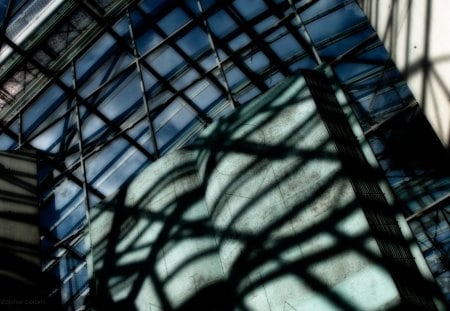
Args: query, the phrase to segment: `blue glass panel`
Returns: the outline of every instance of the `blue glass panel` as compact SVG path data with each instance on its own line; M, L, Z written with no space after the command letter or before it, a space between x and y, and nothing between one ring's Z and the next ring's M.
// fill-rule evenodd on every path
M228 71L226 72L226 76L229 84L232 88L237 86L239 84L248 79L246 77L238 68L234 67L233 67Z
M159 106L162 105L168 104L169 99L172 98L173 98L173 93L168 91L163 91L165 92L159 93L159 94L149 98L149 104L151 109L154 109Z
M126 152L122 154L120 158L109 170L109 171L103 174L101 178L97 180L94 186L107 196L115 192L123 184L149 164L149 161L144 155L133 148L127 148Z
M196 27L188 33L179 40L178 39L177 44L189 55L194 58L201 53L210 48L210 44L207 36L205 32L198 27Z
M336 42L321 49L319 53L321 57L331 59L333 59L339 56L353 48L363 41L371 35L373 34L373 30L368 26L367 28L361 31L353 33L350 35Z
M60 77L60 80L67 86L71 88L73 87L73 72L71 68L70 68L64 72Z
M136 38L136 44L138 52L142 55L149 51L159 44L162 40L162 38L152 30L148 29L143 33Z
M223 99L222 94L218 89L206 81L202 81L197 83L186 91L186 95L190 97L194 102L199 107L203 110L209 110L211 105L218 101L219 99Z
M173 48L167 47L163 51L150 55L147 59L156 71L165 77L169 76L178 70L181 66L185 64L184 60L182 58Z
M233 2L233 4L236 8L243 16L247 20L252 18L261 13L267 9L267 7L263 1L261 0L237 0Z
M278 72L275 74L271 74L265 81L266 85L270 87L275 86L278 82L282 81L285 77L284 75Z
M269 17L265 19L261 22L254 26L255 30L259 33L261 34L262 33L273 26L274 25L280 20L274 16L269 16Z
M128 22L129 20L127 16L123 16L125 17L120 18L112 27L114 31L118 33L121 37L128 37L129 35L129 24ZM135 15L136 14L133 14L133 18Z
M186 87L192 83L195 80L200 77L197 71L193 69L190 69L175 80L172 84L177 90L180 90Z
M315 17L320 14L341 4L345 2L345 0L328 0L326 1L316 1L313 5L303 12L301 14L302 19L306 22L310 19Z
M100 134L106 129L106 124L105 126L104 122L94 115L90 115L83 123L82 127L82 131L83 137L86 142L92 140Z
M86 211L84 205L80 200L75 202L75 208L70 210L70 214L66 217L62 218L62 220L58 222L58 225L53 232L54 235L60 239L62 239L68 236L74 231L82 226L86 221ZM67 208L71 207L70 204Z
M238 27L237 25L231 17L225 12L221 10L216 13L208 18L208 24L211 30L217 37L221 38L237 28Z
M253 54L249 56L245 59L245 64L251 69L255 72L258 73L269 66L270 64L269 60L262 52L258 52L255 54Z
M96 42L77 62L76 65L77 77L83 77L84 74L93 67L95 66L95 64L105 57L106 52L114 47L115 43L116 43L112 36L105 34L98 40Z
M357 4L353 3L347 5L343 8L337 11L331 13L307 25L308 30L313 42L317 43L321 41L326 38L333 36L346 30L350 27L355 25L363 21L366 21L366 17L360 9ZM328 27L324 27L325 24ZM320 2L324 3L323 1Z
M3 135L0 135L0 150L6 150L13 149L16 143L14 140L5 134L1 134Z
M61 121L57 123L53 126L38 136L29 143L37 149L56 153L61 142L64 136L66 127L65 120L61 120Z
M58 87L54 85L48 90L28 109L24 112L23 117L23 128L24 132L29 131L37 126L52 112L63 102L65 95L63 91Z
M238 96L238 101L242 104L244 104L252 99L258 95L261 94L261 91L255 87L253 87L251 88L244 91L246 92L244 92Z
M140 86L140 81L137 73L133 73L127 80L122 82L119 88L115 89L100 105L99 103L98 109L107 117L111 120L118 118L125 114L137 109L137 106L142 104L142 92Z
M217 66L217 61L215 55L211 54L205 58L200 61L200 65L206 70L208 71ZM224 56L225 55L222 50L219 50L219 54L221 58L222 61Z
M160 7L165 3L168 2L165 0L145 0L140 2L139 6L145 13L152 14Z
M316 67L317 65L316 61L313 59L308 55L309 56L304 57L290 65L289 68L291 70L294 72L295 72L300 69L310 69Z
M199 14L199 8L198 10L197 0L187 0L186 3L187 5L194 13ZM205 11L213 5L215 4L216 0L201 0L202 7L204 11Z
M168 14L163 17L157 24L163 29L166 34L170 34L175 31L189 21L189 17L188 16L183 10L179 8L176 8L173 10Z
M240 48L241 48L246 45L251 41L248 35L246 34L242 34L233 39L228 43L231 48L236 51L237 50Z
M144 118L144 119L127 132L128 135L134 139L142 146L147 150L152 153L154 153L154 148L151 139L151 131L149 126L149 122L147 117Z
M141 68L142 72L142 74L146 91L151 93L157 86L159 82L152 74L150 74L146 68Z
M155 118L154 122L157 133L157 138L158 144L162 150L165 148L167 144L171 143L180 132L182 130L191 122L194 120L195 116L191 111L187 109L181 104L177 101L175 101L159 115Z
M303 49L294 38L291 34L287 34L274 42L271 45L272 48L279 57L283 60L285 60L294 55L303 51Z
M103 175L110 173L115 167L119 161L122 156L127 152L127 149L132 148L124 139L120 139L111 143L105 147L99 152L93 156L89 157L86 163L86 172L87 180L92 184L96 184L101 183L101 179Z

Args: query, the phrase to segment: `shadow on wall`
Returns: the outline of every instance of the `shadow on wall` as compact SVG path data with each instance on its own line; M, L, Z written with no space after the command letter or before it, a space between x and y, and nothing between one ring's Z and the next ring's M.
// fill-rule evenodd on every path
M36 153L29 151L12 151L8 152L0 152L0 288L0 310L19 310L36 308L36 305L45 305L49 308L49 303L54 303L47 299L50 282L47 277L41 271L41 264L39 248L40 241L38 207L37 202L37 188Z
M94 275L97 291L92 302L96 309L159 310L312 310L340 309L349 310L393 309L402 307L432 309L427 289L435 287L419 276L411 256L407 258L400 253L391 257L381 256L407 243L401 237L392 235L396 222L379 223L365 211L380 218L381 213L394 214L382 208L381 198L370 193L362 200L356 196L353 181L371 179L360 171L350 170L344 166L352 159L335 145L351 151L354 137L330 136L302 79L290 79L228 117L214 124L187 149L172 153L157 161L112 198L91 210L91 237L93 245ZM391 277L395 269L404 281ZM407 300L400 298L405 289L410 296ZM370 205L363 211L361 201ZM361 186L370 187L369 181Z
M392 58L407 80L409 86L424 110L426 115L444 145L450 147L450 45L446 39L450 32L447 15L450 5L447 0L404 0L400 1L394 0L360 0L358 1L389 51Z

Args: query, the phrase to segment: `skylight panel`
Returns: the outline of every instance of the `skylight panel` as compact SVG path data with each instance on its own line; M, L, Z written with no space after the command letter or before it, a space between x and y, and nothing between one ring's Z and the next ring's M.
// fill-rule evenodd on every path
M172 33L189 21L189 17L187 15L182 9L178 8L176 8L163 18L157 23L164 31L168 35Z
M17 45L21 45L33 32L37 30L42 23L65 1L63 0L37 0L33 1L29 1L30 3L25 9L14 16L7 27L5 35ZM0 51L0 64L4 62L8 56L13 52L12 48L8 46L4 46Z
M266 10L267 10L267 7L262 0L235 0L233 4L243 17L247 19L248 20L256 16Z

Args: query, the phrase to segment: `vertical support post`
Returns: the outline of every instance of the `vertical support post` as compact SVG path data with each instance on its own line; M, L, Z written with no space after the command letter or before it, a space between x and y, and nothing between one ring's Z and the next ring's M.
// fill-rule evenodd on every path
M316 61L319 65L323 63L318 53L318 52L313 44L311 37L305 25L304 24L302 19L297 9L292 1L293 0L288 0L289 3L292 9L301 28L302 34L307 43L310 45L313 56Z
M234 109L240 106L239 102L236 101L233 96L231 90L230 86L221 62L220 56L215 46L211 31L209 27L208 23L204 14L204 10L202 5L201 0L197 0L197 5L207 34L210 45L215 55L217 65L223 77L225 84L224 86L227 93L228 100L230 101Z
M89 193L87 185L87 178L85 161L84 156L84 149L82 127L82 122L81 118L80 105L78 98L78 88L76 70L75 62L76 61L72 60L71 65L72 65L73 83L73 87L75 95L74 97L76 118L77 128L77 135L79 147L80 160L80 164L82 172L83 191L85 211L85 215L87 223L88 232L90 232L90 214L89 216L90 208ZM90 285L89 289L91 293L95 291L95 286L91 285L94 279L94 273L92 257L92 251L87 254L86 262L88 271L88 276ZM92 243L90 239L90 235L88 233L89 244L89 248L92 250Z
M22 109L19 113L18 121L19 123L19 127L18 140L17 149L22 149L23 139L23 114Z
M140 82L140 86L142 97L143 104L145 107L146 115L149 126L152 143L155 157L158 158L160 157L159 150L156 138L156 133L154 127L146 93L146 88L141 65L139 52L138 52L133 29L131 15L129 10L127 8L128 25L133 53L135 65L136 65L136 69L139 75Z
M79 148L80 160L80 164L82 172L83 180L83 189L85 205L88 211L90 206L88 194L87 183L86 169L84 155L84 149L82 129L82 125L80 108L80 104L77 97L78 91L76 71L75 64L72 60L73 80L73 87L75 94L74 100L75 104L76 119L77 127L77 135Z

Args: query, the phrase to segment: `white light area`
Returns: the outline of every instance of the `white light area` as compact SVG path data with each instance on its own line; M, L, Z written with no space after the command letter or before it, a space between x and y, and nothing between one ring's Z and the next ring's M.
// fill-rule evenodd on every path
M52 149L59 144L59 142L61 139L63 128L63 124L61 121L60 123L53 127L49 130L38 136L31 142L31 145L37 149L41 150L45 150L51 152Z
M36 30L65 0L53 0L48 3L39 13L35 15L27 25L27 26L20 30L19 33L12 38L10 38L15 44L19 45L29 37L35 29ZM14 50L10 47L6 45L0 50L0 64L4 62L7 58ZM11 24L17 19L23 18L24 15L26 15L28 10L26 10L11 21Z

